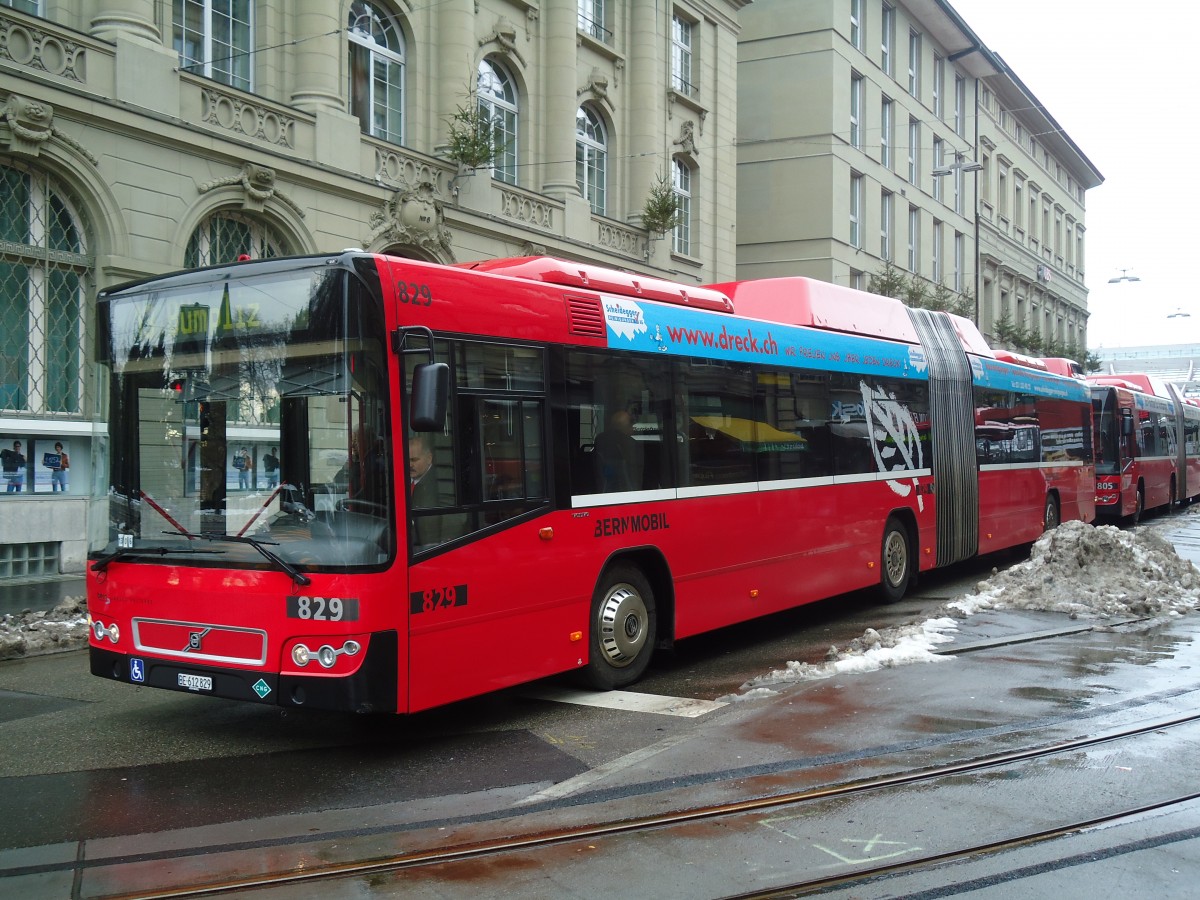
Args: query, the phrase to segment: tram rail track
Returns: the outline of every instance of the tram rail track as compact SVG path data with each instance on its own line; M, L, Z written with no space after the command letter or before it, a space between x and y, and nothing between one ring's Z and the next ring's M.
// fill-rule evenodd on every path
M349 879L375 877L500 858L508 854L534 854L578 842L594 842L702 823L717 822L748 814L765 813L827 801L850 799L890 789L935 784L939 781L975 775L1006 766L1033 762L1200 723L1200 713L1156 720L1138 726L889 775L819 787L598 824L466 842L450 846L378 856L366 860L321 864L306 858L303 871L291 870L104 895L104 900L158 900L243 894L269 888L309 886ZM810 878L725 896L733 898L784 898L818 892L967 858L1032 844L1200 798L1200 791L1153 801L970 846L938 851L815 878ZM222 848L207 847L204 853L220 853Z

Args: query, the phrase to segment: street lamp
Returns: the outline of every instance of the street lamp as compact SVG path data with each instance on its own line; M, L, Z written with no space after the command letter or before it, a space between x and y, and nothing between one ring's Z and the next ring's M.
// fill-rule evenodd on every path
M967 161L963 153L955 151L955 162L934 168L931 173L934 177L939 177L953 174L956 171L968 172L981 171L984 167L981 163L973 161Z
M1108 283L1113 284L1123 282L1137 282L1141 279L1137 276L1131 276L1127 274L1128 269L1118 269L1123 274L1109 279Z

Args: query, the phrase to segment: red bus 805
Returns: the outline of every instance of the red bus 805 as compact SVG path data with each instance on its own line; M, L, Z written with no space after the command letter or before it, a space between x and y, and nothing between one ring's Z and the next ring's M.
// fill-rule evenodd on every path
M1099 518L1137 523L1143 512L1193 500L1200 495L1200 406L1180 395L1175 386L1148 374L1131 373L1087 376L1092 395L1096 474L1096 510Z
M253 261L163 276L101 292L99 314L108 403L106 525L91 541L88 574L91 671L120 682L291 707L407 713L559 673L575 672L598 689L626 686L640 678L655 649L705 631L871 585L886 602L898 600L920 572L1029 541L1062 520L1094 517L1094 478L1089 390L1077 380L997 357L968 320L808 279L792 277L699 288L545 257L445 266L352 251L328 256Z

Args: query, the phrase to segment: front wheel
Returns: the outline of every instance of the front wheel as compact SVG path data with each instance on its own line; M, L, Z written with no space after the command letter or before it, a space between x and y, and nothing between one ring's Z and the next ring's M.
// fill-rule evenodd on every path
M657 629L655 603L652 589L642 572L634 566L621 564L607 570L598 584L594 594L590 621L589 660L583 676L587 685L600 690L610 690L634 683L642 676L653 653Z
M911 575L911 557L909 532L897 519L889 519L882 539L880 595L884 603L895 603L902 599L906 591Z
M1145 499L1144 488L1139 484L1136 491L1135 509L1128 519L1131 526L1138 526L1145 511Z

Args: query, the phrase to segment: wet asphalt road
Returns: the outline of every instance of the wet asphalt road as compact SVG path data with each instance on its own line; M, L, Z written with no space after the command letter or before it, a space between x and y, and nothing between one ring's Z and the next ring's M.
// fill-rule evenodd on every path
M1082 734L1151 716L1196 709L1199 623L1190 619L1088 632L1058 614L989 613L971 618L956 642L979 647L950 661L799 685L769 699L731 704L694 719L536 700L537 685L405 719L358 719L312 713L292 714L175 693L135 690L90 677L84 652L0 663L0 795L11 814L0 818L0 895L38 897L97 896L164 878L163 861L183 879L249 871L263 864L263 847L277 863L377 853L381 847L441 842L466 819L508 828L544 828L718 801L768 782L796 787L909 768L929 760L1021 744L1031 729L1040 736ZM747 679L797 658L818 661L831 643L842 645L866 628L913 621L984 577L999 558L926 579L916 596L886 609L854 595L700 638L656 662L638 692L713 700L736 690ZM1034 889L1070 884L1091 883L1089 898L1108 895L1118 865L1142 870L1163 897L1177 896L1171 871L1200 875L1194 808L1109 831L1078 836L1071 848L1091 847L1092 862L1073 862L1076 853L1032 847L1006 862L979 862L976 890ZM939 821L936 800L915 791L909 802L874 814L866 829L914 847L914 827ZM1029 818L982 782L955 799L982 819ZM1189 514L1156 523L1186 556L1200 553L1200 517ZM915 876L844 896L897 896L945 889L945 878ZM380 882L374 889L351 883L345 896L458 896L445 881L428 894ZM492 896L534 896L560 879L487 883ZM686 897L683 883L643 874L640 896ZM1024 802L1061 808L1087 793L1074 782ZM1180 747L1148 749L1135 768L1175 770ZM577 873L577 896L596 896L602 871ZM1011 645L1014 635L1061 632L1060 636ZM829 840L861 840L862 828L839 835L830 824ZM732 860L746 849L729 845Z

